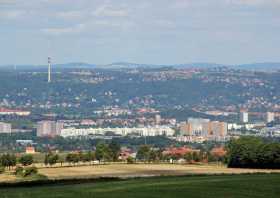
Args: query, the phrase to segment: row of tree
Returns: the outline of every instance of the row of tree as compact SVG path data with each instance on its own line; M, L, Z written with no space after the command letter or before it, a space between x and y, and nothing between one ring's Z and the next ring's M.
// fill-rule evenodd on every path
M228 152L228 167L239 168L259 168L280 169L280 143L266 142L259 138L248 137L244 137L239 139L233 140L230 141L227 148Z
M45 165L53 165L59 162L63 164L64 161L75 165L77 163L82 162L87 163L85 162L90 162L95 160L102 161L118 161L119 156L121 151L120 145L113 141L109 144L101 143L97 145L96 149L95 151L81 152L72 152L67 154L64 160L59 155L51 153L46 154L44 162L45 162Z
M13 154L2 154L0 158L0 165L3 167L10 169L15 166L19 163L24 166L27 166L32 164L33 162L33 156L31 155L23 155L18 158Z
M138 160L146 162L167 161L173 160L171 161L176 161L182 159L189 163L200 162L224 162L226 161L226 157L222 155L217 155L213 154L210 152L196 151L190 152L183 154L163 154L163 150L157 149L159 150L155 150L150 147L151 146L145 145L143 145L139 147L136 157L137 159Z

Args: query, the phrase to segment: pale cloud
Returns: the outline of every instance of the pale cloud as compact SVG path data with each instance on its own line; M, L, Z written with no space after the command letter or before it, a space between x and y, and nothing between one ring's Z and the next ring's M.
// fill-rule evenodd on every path
M81 11L65 11L61 12L59 12L55 15L58 17L66 20L75 20L80 19L86 17L86 13Z
M238 5L255 6L260 6L269 5L273 6L280 5L280 0L228 0L227 2L234 5Z
M135 57L135 62L150 62L150 60L145 60L148 51L152 48L158 53L157 57L162 57L162 61L176 62L184 62L186 53L191 57L204 57L204 60L228 62L237 61L229 55L235 53L241 60L246 60L246 53L250 51L257 57L271 57L273 53L275 59L280 56L276 53L280 51L278 43L280 31L279 21L280 17L280 0L0 0L0 39L1 43L0 50L1 54L12 52L3 56L0 61L10 62L17 55L21 55L24 59L36 62L36 59L44 49L44 41L50 38L56 40L57 57L62 62L67 59L66 49L72 49L77 54L93 62L98 62L101 55L108 63L119 59L118 54L128 58ZM18 41L24 41L32 51L36 52L36 56L20 50ZM98 55L92 54L89 49L93 49L96 43L106 43L107 48L98 48ZM264 46L262 53L255 50L261 41ZM72 42L81 47L79 51L71 47ZM154 58L151 62L156 62L161 61ZM122 53L118 50L122 45ZM227 49L234 49L233 52ZM266 36L264 40L261 36Z
M99 17L123 17L128 16L128 10L124 8L116 8L110 5L102 5L92 12L93 15Z
M27 12L23 10L3 10L5 11L0 11L0 20L1 18L4 19L18 19L22 17L27 14Z
M85 31L86 27L84 24L80 24L76 25L72 27L66 27L50 28L45 28L41 29L41 32L46 33L44 34L55 36L59 36L67 34L77 34L82 32Z

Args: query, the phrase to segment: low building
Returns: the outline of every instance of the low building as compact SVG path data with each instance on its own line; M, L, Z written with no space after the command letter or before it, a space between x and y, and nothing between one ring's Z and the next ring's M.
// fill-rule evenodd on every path
M182 157L186 154L188 153L192 153L196 151L192 149L187 147L178 147L180 148L174 147L170 147L172 148L168 148L161 153L164 155L180 156Z
M28 147L26 147L26 149L25 153L28 154L35 154L36 152L35 153L35 148L30 146Z
M11 115L24 116L28 116L32 113L29 111L20 110L10 109L4 108L0 108L0 115Z

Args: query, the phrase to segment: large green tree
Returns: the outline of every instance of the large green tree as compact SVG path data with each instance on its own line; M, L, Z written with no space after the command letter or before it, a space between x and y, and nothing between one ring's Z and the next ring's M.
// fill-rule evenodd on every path
M24 166L27 166L32 164L33 162L33 156L28 154L29 155L24 155L19 158L19 162Z
M108 161L112 160L112 154L110 149L108 145L103 143L98 143L96 147L95 156L96 154L96 159L100 161Z
M259 138L251 137L241 137L243 138L232 140L230 141L227 147L227 152L228 154L227 158L229 167L248 168L280 168L280 143L269 143L263 142L263 140Z
M45 165L50 165L51 166L57 163L59 159L59 155L51 153L49 153L45 155L45 160L44 161Z
M150 160L149 159L150 152L151 150L150 146L146 145L143 145L139 147L136 158L139 160L146 161Z
M111 152L112 158L113 161L117 161L119 157L121 150L120 144L113 140L109 145L109 148Z

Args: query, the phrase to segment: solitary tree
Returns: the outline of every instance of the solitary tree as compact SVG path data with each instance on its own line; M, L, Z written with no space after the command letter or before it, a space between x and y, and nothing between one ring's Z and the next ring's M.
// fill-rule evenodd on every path
M33 162L33 156L31 155L24 155L19 158L19 162L24 166L27 166L32 164Z
M111 160L112 156L111 152L108 146L109 145L103 144L105 143L101 143L97 145L95 155L96 155L96 159L100 161L103 161L101 160L106 161L104 160L108 161Z
M193 159L192 153L190 152L186 153L184 156L184 160L185 158L186 162L191 163Z
M117 161L119 157L121 149L120 145L115 141L114 140L109 144L109 148L111 152L112 158L113 161Z
M143 145L139 147L136 158L140 160L147 161L149 158L150 150L151 150L149 146L147 145Z
M46 165L50 165L51 166L57 163L59 159L59 156L57 154L49 153L45 155L45 162L44 160L45 164Z

